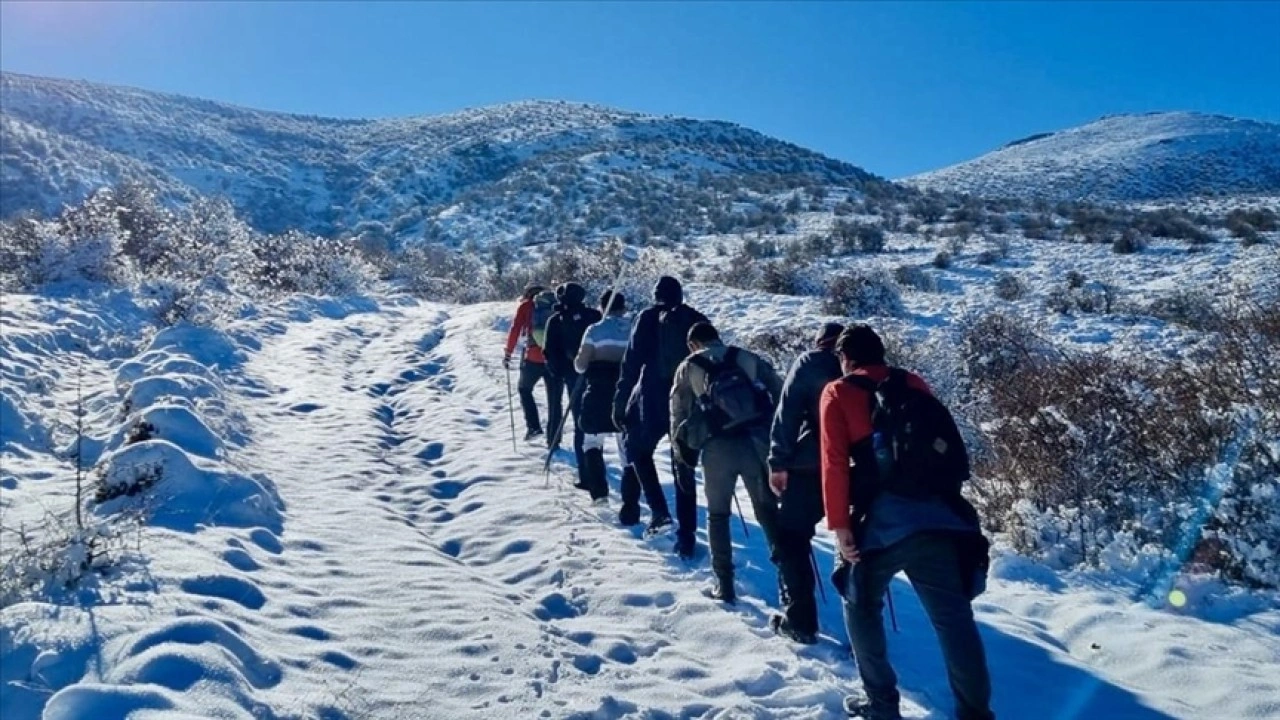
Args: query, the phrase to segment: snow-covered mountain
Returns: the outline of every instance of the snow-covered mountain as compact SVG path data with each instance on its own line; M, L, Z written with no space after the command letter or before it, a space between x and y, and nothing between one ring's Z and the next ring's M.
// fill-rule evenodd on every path
M521 102L439 116L376 120L340 120L257 111L209 101L120 87L5 73L0 76L0 180L4 186L0 217L31 210L50 214L104 184L138 180L159 187L171 201L211 194L226 194L254 226L270 232L296 227L327 236L366 222L382 224L392 237L452 239L518 237L528 241L629 231L669 236L716 230L723 232L781 222L771 197L804 187L820 198L828 186L856 191L879 180L861 169L730 123L654 116L568 102Z
M1112 115L1079 127L1026 137L978 158L946 168L907 178L903 181L920 188L962 192L988 197L1124 202L1158 200L1180 200L1210 196L1280 194L1280 124L1187 112Z

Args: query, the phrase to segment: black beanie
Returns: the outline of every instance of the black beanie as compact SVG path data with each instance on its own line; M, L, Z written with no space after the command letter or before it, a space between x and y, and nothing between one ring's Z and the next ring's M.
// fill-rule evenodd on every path
M882 340L870 326L863 324L848 326L839 336L836 346L839 354L854 365L861 367L885 364L885 350Z
M662 276L655 285L653 292L653 296L654 300L657 304L669 307L674 307L683 303L683 292L681 284L676 278L669 276Z

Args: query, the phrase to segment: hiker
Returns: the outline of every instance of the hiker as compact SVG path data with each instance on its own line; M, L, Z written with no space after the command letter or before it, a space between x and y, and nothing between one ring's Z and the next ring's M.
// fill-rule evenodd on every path
M545 326L554 308L554 294L537 284L526 287L523 292L508 334L503 363L504 368L510 369L513 354L518 344L522 347L519 368L518 392L527 430L525 441L544 435L532 389L542 380L548 392L549 423L553 432L558 418L554 411L559 402L559 396L553 402L548 384L543 349Z
M768 471L766 461L769 427L776 399L781 395L782 382L769 362L748 350L723 344L716 329L708 322L697 323L688 331L687 344L691 354L677 369L670 397L671 437L683 466L696 467L700 451L707 511L707 535L715 583L708 596L731 604L736 600L730 532L732 505L739 476L743 480L772 557L776 557L777 503L767 487Z
M640 313L633 325L612 407L612 421L623 432L625 453L634 472L623 477L620 523L629 526L640 522L639 498L642 489L652 514L646 535L653 536L670 527L672 521L664 493L659 481L654 455L659 442L669 431L669 392L678 366L688 354L687 333L694 324L707 321L702 314L685 304L681 284L673 277L663 276L656 283L653 292L653 305ZM681 558L693 557L697 519L695 475L693 468L676 464L673 453L670 458L675 477L675 495L678 526L674 550Z
M558 405L566 389L569 394L569 407L574 419L573 445L579 479L575 487L585 490L583 446L584 436L579 410L580 389L579 375L575 368L575 360L585 333L590 326L602 319L600 311L585 306L586 291L580 284L570 282L557 286L555 311L546 324L544 354L546 364L548 393L555 396ZM557 436L549 438L549 447L558 447L563 431L562 416L549 428Z
M842 564L832 577L844 598L845 621L866 696L845 699L849 716L886 720L900 719L897 679L888 658L882 615L883 597L894 575L904 570L938 636L960 720L991 720L990 682L984 648L970 603L984 589L988 545L980 530L976 511L960 494L961 483L968 479L968 458L953 419L919 376L886 366L884 345L869 325L853 325L842 332L835 345L846 377L826 385L820 400L822 486L828 527L835 533Z
M580 474L581 482L597 504L606 503L609 492L603 451L606 436L617 434L611 418L613 397L620 373L622 360L627 347L630 327L626 319L626 304L624 296L615 292L606 291L601 295L599 304L606 317L587 329L574 362L575 370L582 376L584 386L579 403L579 420L584 433L583 443L584 455ZM620 453L625 465L625 455L619 447ZM623 473L634 473L628 466Z
M819 329L814 348L799 356L789 369L771 425L768 464L771 471L769 481L770 488L780 501L777 537L777 561L782 582L780 602L783 614L772 618L770 625L778 634L803 644L815 644L819 628L816 598L816 562L811 566L812 551L811 544L815 527L824 515L819 453L819 400L825 386L843 375L840 361L835 352L836 341L844 327L835 323L826 323Z

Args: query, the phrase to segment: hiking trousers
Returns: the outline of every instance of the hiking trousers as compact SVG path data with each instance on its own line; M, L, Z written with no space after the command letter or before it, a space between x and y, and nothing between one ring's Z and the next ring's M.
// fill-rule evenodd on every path
M544 364L531 362L526 359L521 361L517 388L526 426L528 432L543 432L533 391L539 381L546 381L548 391L548 399L550 399L550 389L549 380ZM547 430L553 432L555 428L551 427Z
M811 542L814 536L814 523L793 520L789 523L784 515L778 525L776 543L776 558L781 582L780 606L790 626L799 631L816 634L819 629L815 573L813 567ZM792 483L811 483L816 485L820 482L819 473L815 470L789 470L789 488Z
M772 561L777 562L776 550L778 509L776 500L767 486L768 468L758 443L749 435L714 437L702 449L704 491L708 515L708 542L713 572L721 582L731 582L734 575L730 531L733 500L738 479L742 479L751 501L757 522L762 531Z
M548 447L558 447L562 438L553 436L556 431L560 429L565 417L564 397L567 391L572 394L577 375L570 377L558 376L546 371L545 376L545 384L547 396L547 414L548 418L547 437ZM580 443L575 443L575 449L580 448ZM573 401L570 397L571 409Z
M625 435L624 446L631 472L624 474L621 488L623 505L637 506L642 490L653 517L671 516L658 473L655 458L658 444L666 434L666 428L647 428L636 423L631 423ZM673 468L675 492L677 539L691 548L696 539L697 519L697 502L695 469L675 461L674 453L669 453L665 459Z
M966 591L958 545L953 534L944 532L920 532L884 549L869 553L853 566L844 595L845 622L865 691L872 706L874 718L896 719L900 717L897 677L889 661L882 613L884 593L892 578L904 570L937 634L954 696L958 720L994 720L990 707L991 685L984 648Z

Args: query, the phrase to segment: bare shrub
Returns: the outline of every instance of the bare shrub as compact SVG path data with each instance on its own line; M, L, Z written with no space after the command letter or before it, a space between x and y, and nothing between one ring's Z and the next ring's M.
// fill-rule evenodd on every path
M792 326L763 332L735 339L738 344L766 358L781 373L787 370L796 357L813 347L816 328Z
M879 270L852 270L837 275L829 281L823 310L829 314L859 318L880 315L897 315L903 312L901 297L896 285L886 272Z
M1010 301L1014 301L1020 299L1025 295L1026 291L1025 285L1015 274L1007 272L1002 272L997 274L994 284L994 290L997 297L1003 300Z
M936 292L940 289L936 276L917 265L899 265L894 270L894 279L902 287L923 292Z
M932 261L932 265L936 268L941 269L947 269L951 267L952 263L952 254L945 250L937 252Z

